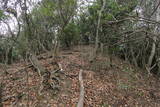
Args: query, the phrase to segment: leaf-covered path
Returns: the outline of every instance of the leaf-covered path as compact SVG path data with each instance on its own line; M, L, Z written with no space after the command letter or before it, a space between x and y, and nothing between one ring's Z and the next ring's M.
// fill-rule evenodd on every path
M80 90L78 75L81 68L83 71L83 78L85 94L84 103L85 107L160 107L160 89L159 80L158 80L152 76L148 77L146 75L143 71L139 72L127 63L115 57L113 61L112 67L107 66L108 64L108 58L103 57L99 55L94 63L89 63L88 59L90 47L86 47L82 49L75 49L68 51L62 51L60 57L56 61L61 64L64 71L61 73L56 73L55 75L59 80L58 84L59 88L55 89L49 88L41 90L41 95L37 94L40 89L41 79L38 74L34 67L29 64L21 63L14 64L7 67L8 74L4 73L1 73L0 78L2 86L2 99L4 107L28 107L26 106L35 107L76 107L77 103L78 103ZM39 60L42 65L49 71L53 71L54 65L50 63L55 61L51 58L46 58L44 53ZM4 72L4 69L0 68L0 72Z

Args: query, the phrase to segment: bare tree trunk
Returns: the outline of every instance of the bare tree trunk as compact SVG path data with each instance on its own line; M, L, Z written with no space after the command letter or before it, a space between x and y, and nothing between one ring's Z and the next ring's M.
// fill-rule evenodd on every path
M148 67L150 68L152 66L152 62L155 55L156 49L156 44L155 43L157 38L155 37L153 37L154 43L153 41L152 48L148 62Z
M9 51L7 47L6 49L5 54L5 63L7 66L8 62L8 55Z
M132 45L131 47L131 53L133 60L134 65L137 67L138 67L137 61L135 56L134 53Z
M34 67L38 70L39 75L42 76L46 71L44 67L40 64L36 56L37 55L31 54L29 60L30 58L30 61Z
M98 47L99 41L99 31L101 19L102 13L104 9L106 4L106 0L103 0L103 7L102 5L101 9L99 13L98 20L96 33L95 44L95 48L93 52L93 54L90 59L90 61L93 61L95 58L97 54Z
M98 20L96 33L96 37L95 48L95 52L97 52L99 40L99 31L101 19L102 13L104 9L106 4L106 0L103 0L103 7L102 5L101 9L99 13Z
M53 45L52 51L51 52L51 56L54 58L58 55L59 47L60 44L58 40L59 39L55 39Z
M149 59L148 60L148 65L147 65L149 69L152 67L153 60L155 56L156 50L156 45L157 37L155 36L154 35L153 40L152 47ZM159 22L160 20L160 7L158 7L159 8L155 8L157 9L155 13L155 16L154 17L157 22ZM156 24L154 33L157 34L160 32L159 25L157 25ZM157 7L157 4L159 1L155 1L154 4L154 8ZM154 11L155 11L155 10L154 9Z
M105 53L104 52L104 44L102 43L100 43L101 54Z
M159 57L157 61L158 69L158 75L160 75L160 59Z
M150 70L152 68L153 60L155 56L157 47L156 48L156 43L158 38L155 36L152 37L153 40L151 52L149 57L147 67L149 68L146 68ZM153 8L154 10L152 14L150 15L153 15L154 21L155 19L158 23L160 20L160 6L157 6L158 3L159 5L159 0L157 0L153 2L154 6ZM155 28L154 32L155 34L159 34L160 30L159 28L160 26L158 25L156 25Z

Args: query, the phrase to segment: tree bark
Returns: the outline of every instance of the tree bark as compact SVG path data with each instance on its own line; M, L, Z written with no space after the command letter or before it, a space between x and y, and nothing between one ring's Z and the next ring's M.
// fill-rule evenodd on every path
M155 56L156 50L156 48L157 36L153 36L153 40L151 52L148 60L148 65L147 65L149 69L152 67L153 60ZM159 4L159 1L155 1L154 4L154 8L156 8L156 12L153 13L155 13L153 18L158 22L160 21L160 7L158 6L157 8L157 4ZM158 33L160 32L159 25L155 25L155 29L154 33L156 34L160 34Z
M150 68L152 65L153 59L155 55L156 50L156 46L155 41L156 43L156 37L153 38L154 42L152 44L152 48L148 62L148 67Z
M34 67L38 70L39 75L42 76L46 71L44 67L39 63L37 57L36 56L32 54L29 59L30 59L30 61Z
M79 75L80 89L80 95L77 107L83 107L84 103L84 92L85 94L84 88L82 74L82 70L80 70Z
M106 0L103 0L103 7L102 5L101 9L99 13L98 20L96 33L96 37L95 48L95 52L97 53L99 41L99 31L101 19L102 13L104 9L106 4Z
M104 9L106 4L106 0L103 0L103 4L100 11L99 12L97 26L96 33L95 44L95 48L93 52L93 55L89 56L91 57L90 60L91 61L93 61L96 57L99 44L99 31L101 19L102 13Z

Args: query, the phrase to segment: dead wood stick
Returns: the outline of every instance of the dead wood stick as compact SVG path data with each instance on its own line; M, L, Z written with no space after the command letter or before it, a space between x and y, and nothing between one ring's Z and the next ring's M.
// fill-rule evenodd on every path
M79 77L80 87L80 94L78 103L77 107L83 107L84 103L84 92L85 94L84 89L83 81L82 74L82 68L79 73Z

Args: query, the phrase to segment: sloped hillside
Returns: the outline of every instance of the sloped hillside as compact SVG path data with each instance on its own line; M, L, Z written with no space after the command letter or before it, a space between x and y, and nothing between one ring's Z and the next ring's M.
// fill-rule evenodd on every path
M82 74L83 80L85 93L84 102L84 107L160 107L160 87L159 80L152 76L147 76L143 70L138 70L133 67L126 62L114 57L113 62L111 68L109 65L108 57L98 56L95 62L89 63L88 59L90 48L86 47L80 48L76 48L68 51L61 51L60 57L56 59L57 63L61 64L63 71L58 71L53 74L55 79L51 81L56 87L50 87L52 86L45 87L41 87L42 82L38 72L31 63L27 63L27 64L23 62L14 64L10 66L0 68L1 76L0 74L1 86L1 97L2 103L4 107L27 107L25 106L34 107L76 107L79 99L80 89L80 85L78 77L80 69L84 70ZM49 72L55 71L55 60L46 56L46 54L42 54L39 58L40 64Z

